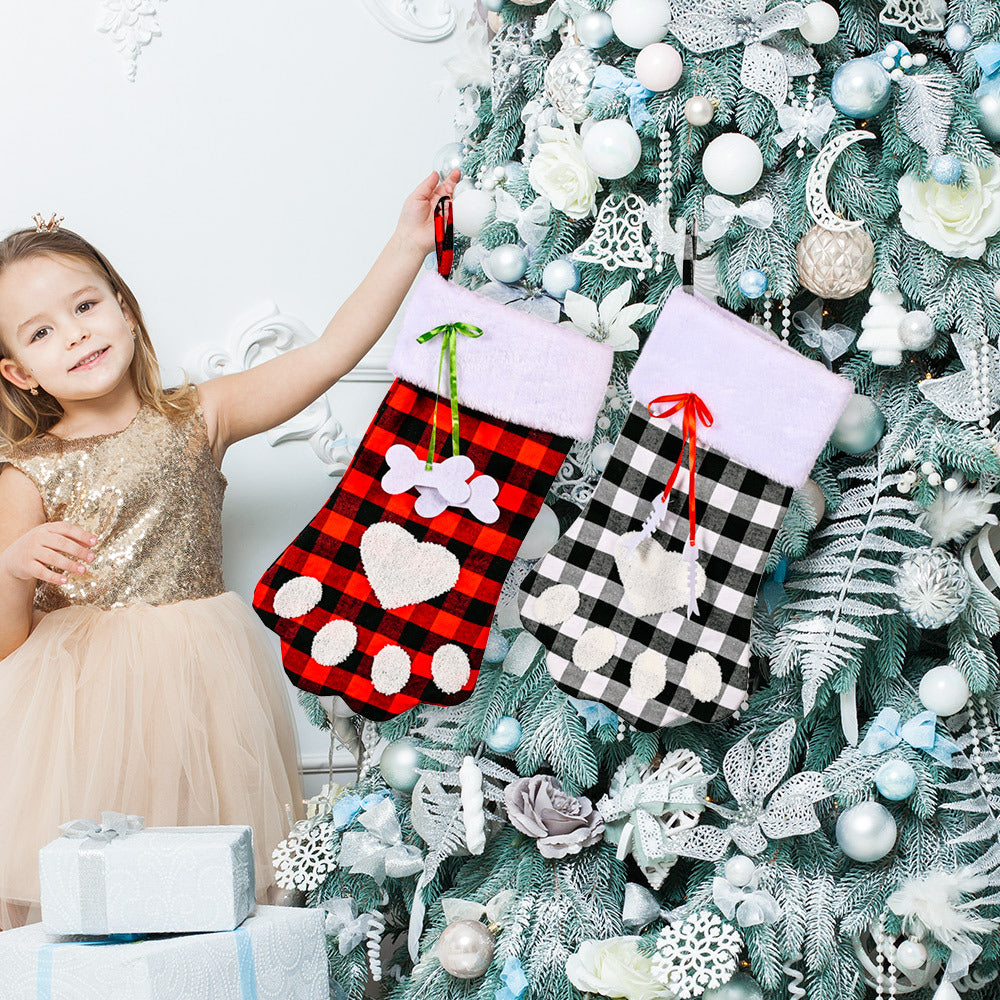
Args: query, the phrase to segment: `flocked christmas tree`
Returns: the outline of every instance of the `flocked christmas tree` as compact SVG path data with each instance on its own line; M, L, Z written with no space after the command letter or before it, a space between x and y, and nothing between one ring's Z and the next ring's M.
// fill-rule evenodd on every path
M458 142L440 153L440 170L461 166L454 281L508 308L572 327L615 348L614 368L592 439L574 442L504 588L472 696L449 707L419 706L380 725L355 719L343 702L303 696L318 722L360 752L359 783L311 803L311 818L275 852L280 881L330 910L331 954L337 983L359 1000L373 971L393 998L576 998L581 992L635 1000L1000 996L1000 674L993 644L1000 606L993 489L1000 482L1000 446L992 424L1000 403L1000 7L982 0L489 0L471 19L451 67L459 91ZM759 342L763 359L814 362L803 370L820 387L821 365L853 383L853 394L801 489L771 483L775 508L788 511L762 553L746 689L719 721L696 706L721 699L713 657L690 664L684 706L652 726L625 696L573 697L571 660L598 677L603 633L578 655L557 653L559 623L567 621L580 596L556 588L544 600L537 579L597 491L619 488L630 464L634 399L629 377L660 316L691 308L697 321ZM609 557L608 578L634 599L651 596L630 581L668 520L627 553ZM658 659L632 663L631 693L664 697ZM679 485L709 476L701 443L699 477L679 480L672 508L676 553L685 548L688 502ZM808 423L811 401L777 376L766 386L776 412L791 401ZM750 322L756 332L704 306L704 299ZM636 509L631 531L642 530L652 493ZM686 280L692 305L668 296Z

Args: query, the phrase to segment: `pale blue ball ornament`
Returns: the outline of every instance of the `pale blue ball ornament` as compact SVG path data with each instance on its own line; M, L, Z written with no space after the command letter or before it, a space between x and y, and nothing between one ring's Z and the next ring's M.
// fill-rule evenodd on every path
M489 633L483 657L484 660L489 663L497 663L502 661L506 656L510 647L510 643L503 634L495 629L491 629Z
M747 973L737 971L728 982L719 987L706 989L702 995L702 1000L763 1000L763 990L757 981Z
M603 11L588 11L576 19L575 24L576 33L581 43L591 49L598 49L608 44L614 36L614 32L610 15Z
M509 716L503 716L497 722L491 733L485 739L487 746L495 752L502 754L509 754L516 750L520 743L523 728L517 719Z
M389 787L406 794L411 793L419 778L417 769L420 765L420 755L416 742L407 737L391 741L383 752L378 765L383 779Z
M768 276L760 269L746 269L740 276L738 284L741 293L748 299L757 299L764 295L768 286Z
M901 759L890 759L881 765L875 775L876 788L883 797L891 801L902 801L912 795L916 788L916 773L913 767L908 761Z
M493 249L490 254L489 261L490 270L497 281L508 284L516 283L522 279L527 269L528 263L527 254L523 247L516 244L503 244Z
M933 177L939 184L951 186L961 181L964 176L964 165L958 157L952 154L943 154L933 158L930 164L930 170Z
M554 298L562 301L568 291L575 291L579 288L580 282L579 270L573 262L566 258L559 258L548 263L543 270L542 277L542 286L545 292Z
M838 68L834 75L831 86L831 99L836 108L849 117L860 120L876 115L886 107L891 95L891 79L887 70L878 62L870 58L856 58L848 61Z
M853 394L834 429L831 440L835 447L848 454L861 454L871 449L881 438L885 430L885 418L875 403L869 397L859 394Z

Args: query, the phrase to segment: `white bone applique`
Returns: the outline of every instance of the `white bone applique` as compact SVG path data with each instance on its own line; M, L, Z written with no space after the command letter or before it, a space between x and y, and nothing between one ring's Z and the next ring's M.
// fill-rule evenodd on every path
M493 477L481 474L470 482L470 497L462 503L448 503L437 488L418 486L417 490L420 495L413 510L421 517L432 518L443 512L448 505L469 510L473 517L485 524L491 524L499 519L500 511L495 501L500 489L499 485Z
M472 490L468 481L475 472L474 463L466 456L457 455L433 464L431 469L427 470L425 461L419 458L413 449L403 444L396 444L387 449L386 456L389 468L381 480L382 488L390 495L403 494L418 486L433 488L448 505L461 505L470 499Z

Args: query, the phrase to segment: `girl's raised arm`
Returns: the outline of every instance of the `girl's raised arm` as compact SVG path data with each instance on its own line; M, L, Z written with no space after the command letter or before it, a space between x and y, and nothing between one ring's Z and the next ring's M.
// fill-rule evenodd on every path
M354 368L385 331L403 300L427 255L434 250L434 209L439 197L452 194L461 174L457 170L439 184L437 172L430 174L404 203L397 228L363 281L335 314L318 340L244 372L212 379L198 387L216 461L220 463L227 446L239 440L273 428L299 412Z

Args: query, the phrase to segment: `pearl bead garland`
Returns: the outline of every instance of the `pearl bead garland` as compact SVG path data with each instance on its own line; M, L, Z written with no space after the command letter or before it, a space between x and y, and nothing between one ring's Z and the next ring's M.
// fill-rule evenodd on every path
M672 206L673 184L672 141L669 131L664 124L659 139L659 170L658 191L663 217L669 222L670 211ZM662 273L666 257L666 249L660 245L657 249L655 265L655 273Z

